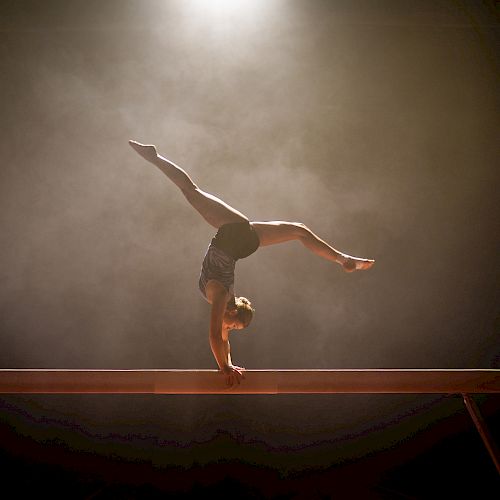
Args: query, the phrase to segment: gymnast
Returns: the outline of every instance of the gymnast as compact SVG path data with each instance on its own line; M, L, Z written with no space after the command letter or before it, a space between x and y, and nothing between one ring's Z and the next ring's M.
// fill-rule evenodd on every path
M302 223L281 221L252 222L243 214L215 196L201 190L184 170L158 153L154 145L146 145L130 140L129 143L136 152L163 172L182 192L187 200L217 232L206 252L202 265L199 281L199 287L204 297L211 305L209 336L210 346L220 370L225 376L227 385L239 384L244 377L244 368L232 364L230 352L229 332L247 327L253 316L254 310L249 300L243 297L235 297L233 288L235 263L239 259L247 257L256 251L259 247L297 240L313 253L327 260L340 264L346 272L368 269L374 265L374 260L354 257L338 251L321 239Z

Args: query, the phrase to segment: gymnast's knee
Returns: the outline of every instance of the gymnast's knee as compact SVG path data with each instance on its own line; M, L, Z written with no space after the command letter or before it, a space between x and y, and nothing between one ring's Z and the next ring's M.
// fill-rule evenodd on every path
M186 183L186 185L180 188L185 197L189 200L196 196L200 194L200 190L196 184L192 183Z
M311 235L311 231L304 223L298 222L293 222L292 225L294 226L294 230L296 234L299 239L307 238Z

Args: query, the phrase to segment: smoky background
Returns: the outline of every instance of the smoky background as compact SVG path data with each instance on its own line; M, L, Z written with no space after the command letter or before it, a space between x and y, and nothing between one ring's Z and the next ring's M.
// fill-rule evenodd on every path
M348 254L377 259L370 272L349 274L309 253L297 242L264 248L237 264L235 292L251 299L257 313L249 329L231 339L233 362L247 368L498 368L498 50L498 23L489 3L466 2L272 1L237 2L151 1L1 2L0 81L2 120L0 184L0 365L4 368L217 368L208 343L209 308L196 287L202 259L214 231L189 205L173 184L127 145L128 138L156 145L160 153L186 169L200 187L218 196L253 219L302 221L322 238ZM433 396L343 396L327 397L119 397L3 397L4 418L40 440L63 435L78 448L119 449L118 454L143 456L174 446L179 461L202 460L189 442L215 442L227 433L237 452L229 444L223 453L256 454L255 446L289 453L290 466L356 456L396 441L433 421L458 411L458 403ZM105 432L108 427L129 438L123 448ZM335 451L324 458L324 439L335 440ZM52 413L54 425L46 425L35 415ZM208 460L219 452L216 445L204 452ZM303 458L306 448L317 458Z

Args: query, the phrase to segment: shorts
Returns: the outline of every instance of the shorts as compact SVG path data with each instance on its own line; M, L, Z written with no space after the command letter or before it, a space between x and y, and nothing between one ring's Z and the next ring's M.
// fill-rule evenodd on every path
M256 251L260 244L258 236L252 225L248 222L238 222L225 224L219 228L218 232L212 240L212 244L236 260L247 257Z

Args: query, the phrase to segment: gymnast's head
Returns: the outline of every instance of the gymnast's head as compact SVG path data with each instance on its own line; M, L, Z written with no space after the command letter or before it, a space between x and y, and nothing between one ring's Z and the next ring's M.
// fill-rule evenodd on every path
M253 317L255 311L252 307L251 303L246 297L235 297L233 307L227 307L224 318L224 324L231 330L240 330L246 328L250 323Z

